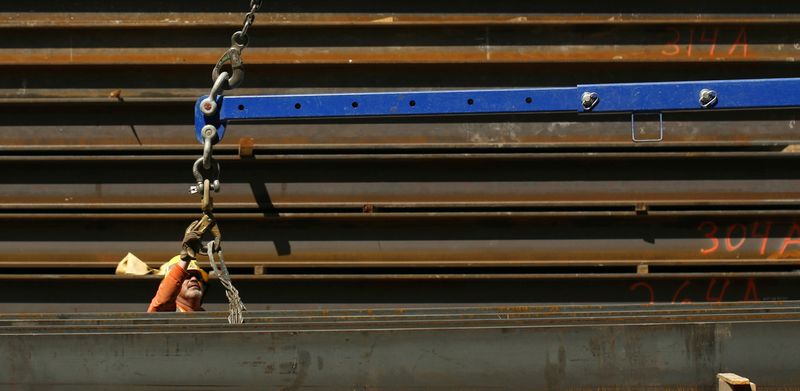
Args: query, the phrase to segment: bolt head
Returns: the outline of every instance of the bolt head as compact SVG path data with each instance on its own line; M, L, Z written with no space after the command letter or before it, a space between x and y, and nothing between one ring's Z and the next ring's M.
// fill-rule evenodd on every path
M716 91L708 89L704 89L700 91L700 97L699 101L702 106L711 106L716 103L717 95Z
M207 98L202 101L200 105L200 108L203 113L207 115L210 115L214 113L217 107L217 106L216 102L212 100Z
M202 133L205 138L212 138L216 136L217 134L217 130L214 126L210 125L205 125L201 130Z
M582 93L581 99L581 103L583 108L588 111L592 109L596 106L599 101L599 97L597 93L593 92L587 92Z

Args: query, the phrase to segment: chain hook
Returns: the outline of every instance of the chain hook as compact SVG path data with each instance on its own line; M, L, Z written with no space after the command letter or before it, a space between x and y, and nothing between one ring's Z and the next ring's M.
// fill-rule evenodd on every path
M225 73L222 70L225 65L230 63L231 71L230 77L226 81L222 87L226 90L237 88L243 80L244 76L244 65L241 56L241 52L246 45L246 40L244 44L237 42L237 38L242 36L242 32L235 32L231 39L231 46L218 60L212 71L212 79L216 84L221 74Z

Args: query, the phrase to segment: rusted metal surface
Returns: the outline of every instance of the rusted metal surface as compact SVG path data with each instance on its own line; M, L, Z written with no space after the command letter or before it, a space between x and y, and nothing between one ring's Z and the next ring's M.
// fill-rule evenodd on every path
M222 313L142 314L159 277L129 278L95 274L113 267L129 250L155 267L176 254L181 232L199 212L199 200L187 194L191 162L201 151L192 134L192 103L208 90L210 68L241 21L244 4L206 0L190 2L85 0L80 2L5 2L0 5L0 164L5 168L0 187L0 281L7 291L0 299L0 388L53 390L210 388L253 389L604 389L713 390L718 372L744 373L764 389L800 388L794 369L800 317L799 300L800 231L796 110L671 114L664 117L664 142L644 145L632 142L629 116L527 115L370 120L296 121L237 124L217 151L223 162L223 191L216 198L228 262L251 312L245 326L227 326ZM518 2L342 1L266 2L244 59L248 71L242 94L561 86L588 83L798 76L800 6L794 3L729 2L722 4ZM223 290L213 281L206 308L225 310ZM10 312L70 312L74 311L136 311L129 314L6 314ZM176 357L189 366L176 377ZM659 124L637 120L645 132ZM219 366L219 357L232 357L233 365ZM87 275L57 275L85 268ZM626 274L598 274L617 267Z
M585 153L565 154L473 154L301 155L258 156L257 160L223 159L225 190L215 197L216 210L267 213L298 212L353 212L370 203L375 213L473 211L560 212L632 212L637 203L648 205L650 211L729 209L741 208L792 209L800 202L800 174L793 168L798 159L796 153L758 153L733 155L681 152L658 154ZM186 173L195 157L129 157L112 155L89 158L79 156L58 158L27 156L0 158L8 172L0 188L0 209L9 212L19 209L69 209L91 211L95 209L192 209L197 203L197 198L186 195L186 185L192 178ZM102 164L103 170L91 169Z
M521 13L453 13L441 14L385 12L381 13L328 13L307 12L303 13L266 13L259 16L259 25L267 27L288 27L307 26L322 27L345 26L422 26L437 25L454 26L517 25L548 25L561 24L584 25L642 25L653 24L657 25L672 24L693 25L716 24L794 24L800 22L800 17L795 14L695 14L690 17L675 13L642 14L630 13L564 14ZM200 28L241 27L241 14L234 12L203 13L183 12L154 12L144 13L130 12L108 13L79 12L63 13L41 12L0 12L0 28L69 28L73 29L84 28Z
M624 62L597 67L605 72L587 72L583 63L553 65L539 64L461 64L456 68L447 64L327 65L292 64L288 65L260 65L248 63L247 81L233 94L295 93L437 89L557 86L572 86L583 83L640 82L667 80L691 80L790 77L796 77L796 66L791 63L749 63L744 74L740 62L690 63L653 63L646 66ZM115 116L120 116L120 107L152 113L151 124L193 123L171 112L182 106L164 105L169 102L187 104L191 113L196 98L208 92L209 74L208 65L156 66L121 66L116 67L6 66L6 77L0 80L0 89L4 102L20 102L28 105L14 110L32 110L34 103L49 105L66 122L86 121L85 116L75 116L89 110L107 121L107 109L113 108ZM143 118L130 115L117 118L122 124L138 119L140 125ZM58 117L41 113L40 121L53 121ZM476 117L461 117L459 123L469 123ZM507 117L506 122L520 122L519 117ZM726 118L705 114L714 118L712 122ZM603 117L587 117L603 123ZM57 78L49 77L55 72L63 77ZM730 119L745 119L734 114ZM97 110L102 102L108 107ZM770 120L765 114L760 120ZM561 123L564 117L554 117Z
M679 273L653 273L646 275L627 273L573 273L533 274L510 270L495 269L492 273L481 271L468 274L440 274L454 270L440 270L438 274L407 274L410 270L382 271L389 274L338 274L322 270L304 270L308 272L325 274L298 274L301 270L268 269L274 274L259 275L245 274L246 269L235 269L234 276L236 284L250 311L287 309L298 310L356 308L471 306L503 303L510 306L540 304L557 305L581 303L589 304L642 303L763 302L800 300L800 275L796 272ZM116 276L108 274L74 275L7 275L0 276L0 280L7 293L0 300L0 313L142 312L161 279L157 276ZM224 312L228 307L222 286L212 279L209 292L204 301L204 309Z
M631 140L630 115L604 115L598 116L560 115L479 116L450 118L376 119L341 121L275 121L258 124L235 124L230 127L232 137L223 140L221 147L238 148L239 139L251 138L256 153L270 155L284 152L313 154L320 148L348 151L399 149L422 149L428 153L442 153L449 149L486 148L475 152L488 153L513 152L522 148L535 151L549 148L560 149L639 148L634 151L643 152L661 148L750 148L777 149L800 142L795 129L798 116L797 110L771 110L737 113L677 113L664 115L664 142L639 145ZM17 151L46 152L50 154L61 152L94 154L97 149L129 151L136 154L166 154L177 148L185 153L194 152L198 146L192 138L191 103L118 103L108 98L102 98L106 103L86 103L75 96L76 104L52 103L47 113L39 113L38 105L24 104L5 104L0 110L8 119L0 128L3 140L0 150L7 153ZM637 122L641 124L644 132L658 130L658 122L641 117ZM16 99L17 94L11 90L5 98ZM109 94L111 90L85 93ZM139 94L125 89L124 94ZM196 91L197 96L208 92ZM21 117L14 113L28 113ZM153 91L141 93L152 95Z
M800 230L794 212L772 215L754 213L647 216L632 215L615 217L560 215L549 217L512 217L516 212L506 212L493 216L406 217L369 214L357 218L326 215L291 218L259 214L245 216L229 215L219 212L217 216L224 232L226 261L232 266L331 267L373 266L378 267L578 266L692 265L794 265L799 262ZM1 265L8 267L112 267L129 251L155 266L173 257L179 250L178 236L194 214L166 215L140 211L140 216L69 215L59 218L28 218L18 215L0 236Z
M629 116L534 115L328 121L287 121L235 125L217 152L223 160L223 191L216 199L233 266L412 266L712 264L792 264L797 262L795 220L799 200L795 152L788 152L798 143L795 109L733 113L680 113L664 116L664 142L645 145L632 142ZM232 26L241 23L242 4L205 0L189 4L147 0L128 4L91 0L66 4L0 4L0 117L0 161L6 174L0 186L0 218L15 222L0 229L0 265L5 267L108 266L131 250L153 264L175 255L177 236L198 209L197 199L186 194L192 159L200 153L191 133L193 100L208 91L210 67L228 44ZM767 9L751 2L673 6L626 1L609 4L538 4L502 0L486 3L411 1L395 3L348 0L333 4L316 1L264 5L245 56L247 75L241 94L560 86L588 83L797 76L799 6L773 3ZM636 122L653 130L658 124L641 120Z
M224 325L224 313L156 315L167 324L147 324L145 313L70 320L70 315L59 315L56 321L5 315L3 320L17 322L0 330L0 350L10 353L0 356L0 372L5 386L60 389L132 389L157 386L163 389L209 386L243 389L283 388L290 389L335 388L412 389L616 389L711 390L717 385L716 372L745 370L761 389L785 389L799 386L794 372L774 363L791 362L798 348L798 308L792 302L772 305L721 305L651 306L513 307L415 310L411 308L302 312L248 312L252 322L237 326ZM195 363L176 377L173 364L176 357ZM232 365L202 366L226 356Z
M800 37L792 25L706 25L698 29L677 25L647 26L565 26L560 24L545 26L511 26L468 26L450 29L438 27L396 27L365 31L350 27L278 29L263 28L253 32L263 38L249 47L246 58L249 64L276 65L287 64L385 64L540 63L599 63L630 62L683 63L715 61L756 62L795 62L800 56L800 50L794 46ZM133 34L124 30L107 30L100 36L93 29L52 31L48 34L21 34L13 30L0 29L0 40L9 42L16 37L12 47L0 49L0 65L67 65L71 66L108 65L196 65L213 64L219 57L219 47L225 47L226 29L198 30L175 30L165 35L161 31L143 30ZM201 41L196 36L209 38Z

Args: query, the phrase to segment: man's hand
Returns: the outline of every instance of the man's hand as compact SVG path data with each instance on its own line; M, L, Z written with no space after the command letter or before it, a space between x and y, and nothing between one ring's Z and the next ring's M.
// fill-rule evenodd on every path
M197 255L200 251L202 244L200 234L195 231L191 230L186 232L182 242L182 249L180 255L181 260L188 262L192 260L196 259Z

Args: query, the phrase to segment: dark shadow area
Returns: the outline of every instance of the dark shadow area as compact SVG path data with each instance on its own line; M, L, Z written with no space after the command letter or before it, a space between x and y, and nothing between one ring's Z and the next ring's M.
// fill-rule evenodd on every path
M250 185L254 197L259 207L259 210L262 211L265 218L275 218L279 216L279 213L272 203L268 193L267 187L262 183L251 182ZM277 255L281 256L290 255L291 253L291 244L287 241L273 241ZM270 221L265 221L264 224L270 224Z

